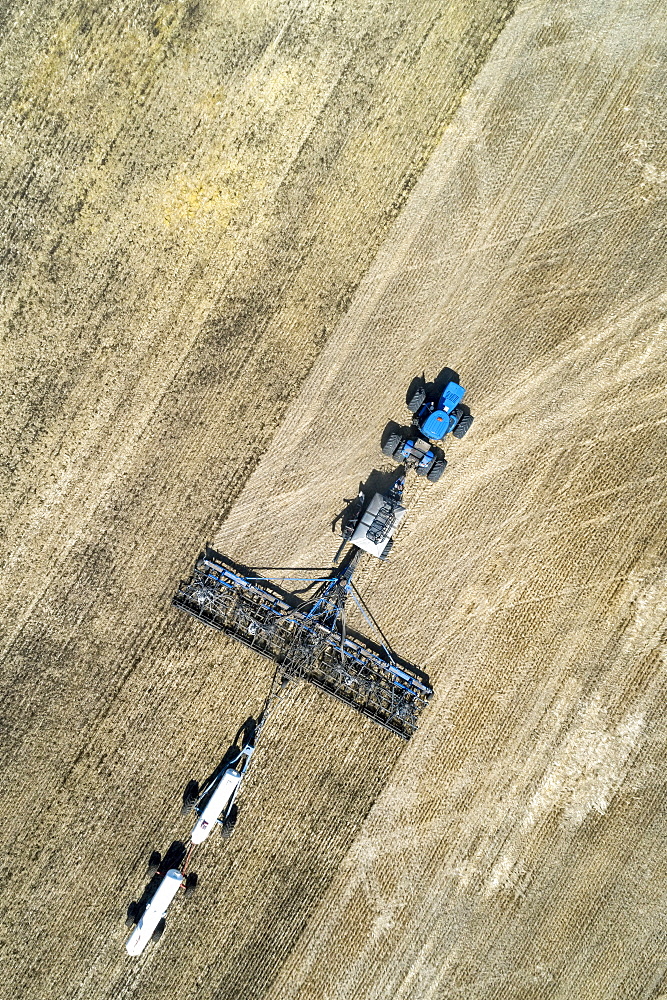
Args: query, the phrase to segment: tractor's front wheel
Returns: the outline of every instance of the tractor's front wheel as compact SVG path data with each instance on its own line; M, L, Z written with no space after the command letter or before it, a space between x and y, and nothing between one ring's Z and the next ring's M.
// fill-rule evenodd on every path
M410 393L406 401L408 409L413 413L417 412L424 402L426 397L426 388L422 385L419 386Z
M473 422L473 416L469 414L461 417L457 425L452 432L453 436L459 439L463 438L469 430Z
M444 457L436 457L431 467L427 473L427 479L431 482L437 482L441 477L446 467L447 463Z
M394 454L401 440L401 434L394 432L388 436L381 449L383 454L388 457L395 457Z

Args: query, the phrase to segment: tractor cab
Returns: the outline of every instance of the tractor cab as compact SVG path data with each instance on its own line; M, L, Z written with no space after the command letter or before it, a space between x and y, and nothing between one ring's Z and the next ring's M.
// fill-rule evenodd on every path
M415 414L414 420L421 433L430 441L440 441L449 433L455 430L464 414L459 405L465 394L465 389L456 382L450 381L437 400L427 401L422 402Z

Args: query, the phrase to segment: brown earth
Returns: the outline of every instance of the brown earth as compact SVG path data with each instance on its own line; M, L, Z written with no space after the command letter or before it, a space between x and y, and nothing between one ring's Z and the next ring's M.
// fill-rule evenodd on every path
M577 5L547 0L521 5L497 39L508 5L237 7L171 6L145 11L37 8L16 14L6 29L5 206L9 213L7 320L7 448L4 678L3 995L10 997L423 998L656 997L666 990L664 819L665 567L665 189L665 16L658 2ZM403 393L413 374L459 370L477 420L468 439L448 446L450 467L439 485L408 484L409 516L387 564L364 563L358 583L398 650L428 670L437 694L408 746L310 688L287 689L269 720L243 793L238 829L229 845L212 841L197 859L202 885L191 902L175 905L165 938L136 962L123 953L125 905L141 892L148 853L188 834L178 808L182 786L212 769L242 720L259 709L270 677L270 665L170 610L169 596L205 540L245 562L327 563L337 543L327 526L371 470L385 471L377 444L387 420L404 418Z

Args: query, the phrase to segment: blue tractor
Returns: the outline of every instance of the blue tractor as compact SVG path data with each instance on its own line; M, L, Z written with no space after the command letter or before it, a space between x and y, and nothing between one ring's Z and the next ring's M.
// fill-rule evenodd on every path
M432 443L441 442L450 431L455 438L463 438L472 424L473 418L461 404L466 390L455 381L449 381L441 392L428 393L423 379L410 393L407 400L408 409L413 413L412 426L408 429L393 431L388 435L382 447L384 454L405 465L406 470L413 467L417 475L424 476L431 482L439 480L447 464L444 454L439 447L431 447Z

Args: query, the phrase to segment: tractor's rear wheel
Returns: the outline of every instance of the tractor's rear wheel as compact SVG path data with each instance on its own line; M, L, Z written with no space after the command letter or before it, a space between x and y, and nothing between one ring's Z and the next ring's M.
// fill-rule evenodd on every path
M426 390L423 385L417 387L408 397L406 401L408 409L413 413L417 412L424 402L426 397Z
M153 932L151 940L156 943L161 937L164 931L166 924L165 918L161 918L154 931Z
M383 454L388 457L395 457L394 454L401 440L401 437L399 433L393 431L387 438L381 449Z
M436 457L430 469L427 473L427 479L431 482L436 482L441 478L447 463L444 457Z
M473 421L472 415L463 415L458 424L452 432L453 436L459 439L463 438L469 430L472 425Z

